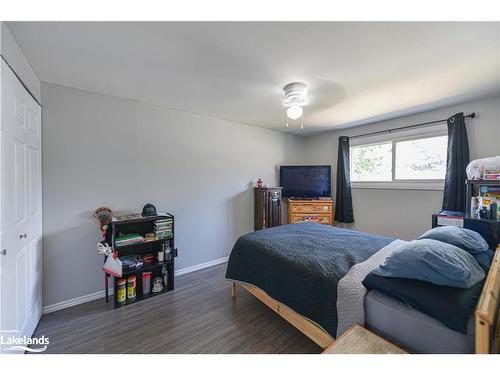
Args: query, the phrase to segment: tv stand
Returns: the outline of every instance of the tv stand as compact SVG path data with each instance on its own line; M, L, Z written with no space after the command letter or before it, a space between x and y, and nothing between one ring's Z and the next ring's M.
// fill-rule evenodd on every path
M333 224L333 202L331 198L307 199L298 199L290 198L288 201L288 220L289 224L303 222L314 222L322 224L331 225Z

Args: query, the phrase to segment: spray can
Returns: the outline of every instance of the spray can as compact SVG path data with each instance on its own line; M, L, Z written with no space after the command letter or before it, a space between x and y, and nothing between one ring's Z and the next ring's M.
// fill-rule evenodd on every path
M117 304L122 306L125 305L126 301L126 279L122 278L117 280L116 289L116 300Z
M136 296L136 291L137 279L135 275L134 275L127 277L127 300L131 301L135 300Z

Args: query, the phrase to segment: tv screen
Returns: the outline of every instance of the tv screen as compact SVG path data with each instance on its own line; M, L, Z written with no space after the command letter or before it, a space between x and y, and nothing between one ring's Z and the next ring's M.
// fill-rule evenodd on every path
M304 198L331 197L331 166L280 166L280 184L283 188L282 197Z

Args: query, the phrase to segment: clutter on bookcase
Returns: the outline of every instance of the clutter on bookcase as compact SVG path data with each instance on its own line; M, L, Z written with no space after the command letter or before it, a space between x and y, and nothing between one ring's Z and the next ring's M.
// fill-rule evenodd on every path
M497 221L500 220L500 180L473 179L473 180L466 180L466 215L471 218Z
M496 249L500 241L500 218L498 208L498 201L500 190L500 181L493 181L481 179L468 179L465 181L466 187L466 211L462 212L440 211L432 215L432 226L453 225L473 230L481 234L488 243L492 250Z
M105 286L106 302L109 302L108 284L109 278L113 277L114 303L115 308L125 306L174 289L174 259L177 255L174 239L174 216L168 213L155 212L155 216L150 216L153 205L148 206L149 216L144 216L140 214L131 214L112 218L108 223L104 242L98 243L98 253L105 255L105 265L103 269L105 273Z

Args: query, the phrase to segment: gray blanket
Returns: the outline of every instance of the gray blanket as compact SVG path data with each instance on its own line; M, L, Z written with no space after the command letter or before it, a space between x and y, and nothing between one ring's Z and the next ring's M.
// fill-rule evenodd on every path
M338 318L337 335L338 337L354 324L364 325L365 321L365 316L364 301L367 290L363 284L363 281L368 274L384 262L386 258L390 256L393 252L407 242L400 240L395 240L374 254L365 261L354 265L338 284L337 313Z
M239 238L234 246L229 259L226 277L230 279L245 282L256 286L263 290L273 298L288 306L298 313L318 324L335 338L337 331L337 315L336 304L338 283L348 272L353 265L364 261L393 240L392 238L312 223L300 223L266 229L247 234Z

